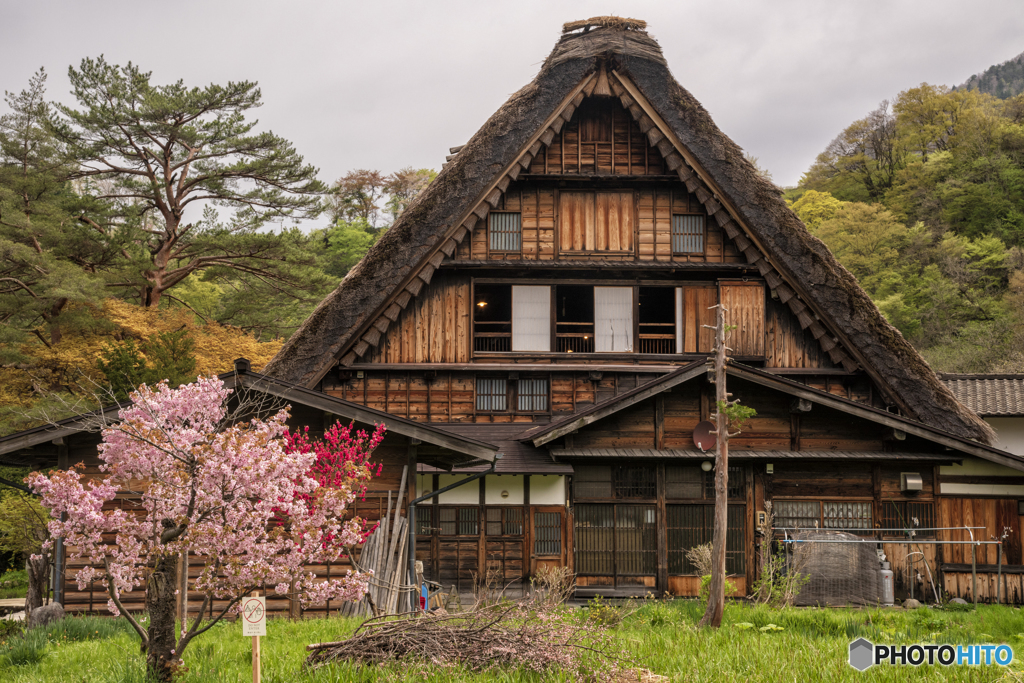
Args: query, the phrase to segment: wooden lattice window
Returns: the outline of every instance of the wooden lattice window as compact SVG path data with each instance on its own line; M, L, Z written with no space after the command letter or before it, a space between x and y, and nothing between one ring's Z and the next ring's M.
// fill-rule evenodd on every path
M490 250L502 252L521 252L521 214L517 212L491 212L489 217L490 239Z
M619 498L654 498L657 494L656 469L648 466L621 466L616 468L616 472L614 480L615 495Z
M671 237L673 254L703 254L705 249L705 216L701 215L679 214L672 216L672 233Z
M507 380L500 378L476 378L476 410L483 412L503 412L508 410Z
M575 508L575 532L576 570L581 575L641 576L654 574L657 566L657 508L651 505L595 504L578 504Z
M485 512L486 518L485 532L487 536L522 536L524 532L524 516L522 507L488 507Z
M479 534L479 507L443 507L438 509L439 533L443 536L475 536Z
M879 525L881 529L904 529L914 532L915 536L931 538L935 536L935 531L918 532L914 529L927 529L936 527L934 502L902 501L884 501L881 506ZM900 532L882 532L886 535L896 535Z
M872 501L795 501L777 500L773 502L775 517L775 528L791 530L798 529L827 529L848 530L854 533L867 534L872 528Z
M417 535L431 535L435 529L433 526L433 505L421 506L416 507L416 531Z
M534 512L534 555L561 555L561 539L562 515L557 512Z
M714 506L703 504L691 504L687 505L666 505L668 553L668 573L679 575L696 574L697 570L686 556L686 551L700 545L711 542L713 538ZM726 571L730 574L745 574L745 558L744 547L746 516L746 507L742 505L730 505L727 510Z
M517 381L517 408L519 412L546 412L548 408L548 380L544 378L524 378Z
M689 465L673 466L666 466L666 497L670 499L700 499L715 500L714 483L714 471L703 472L699 465ZM744 471L742 467L729 467L728 495L729 499L743 499L745 495L745 486Z

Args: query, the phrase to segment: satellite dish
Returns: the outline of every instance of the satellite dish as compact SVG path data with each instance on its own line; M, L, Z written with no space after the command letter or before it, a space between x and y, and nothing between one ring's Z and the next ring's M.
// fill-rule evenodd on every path
M716 425L710 421L701 421L695 428L693 434L693 440L695 445L702 451L708 451L715 448L716 442L716 435L712 433L716 429Z

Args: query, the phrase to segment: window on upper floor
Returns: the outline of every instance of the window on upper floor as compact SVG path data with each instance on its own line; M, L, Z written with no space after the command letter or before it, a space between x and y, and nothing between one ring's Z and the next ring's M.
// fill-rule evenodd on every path
M520 414L545 413L549 411L549 382L547 377L532 376L512 379L482 376L476 378L476 411L486 413L499 413L514 412Z
M491 212L489 216L489 247L491 252L520 252L522 247L521 213L517 212Z
M632 254L634 246L635 204L633 191L559 191L558 220L559 252L584 255L594 253L617 254Z
M706 224L704 215L688 214L677 214L672 216L671 232L672 252L679 255L696 254L703 254L705 250L705 242Z

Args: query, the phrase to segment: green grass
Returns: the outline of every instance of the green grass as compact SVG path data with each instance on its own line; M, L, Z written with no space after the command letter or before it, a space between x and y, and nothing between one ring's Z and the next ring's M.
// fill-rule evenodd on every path
M997 667L875 667L862 674L846 664L848 642L861 636L877 643L948 642L958 644L1005 641L1019 651L1018 658L1024 659L1024 611L1010 607L984 606L973 612L874 610L779 610L735 604L727 608L723 628L714 631L695 628L702 609L693 601L644 604L613 630L616 642L638 665L678 681L740 681L744 683L798 681L1024 681L1024 666L1016 661L1008 670ZM8 637L0 646L0 680L15 683L144 682L144 660L135 637L124 621L101 618L71 618L23 637ZM511 682L570 681L569 677L556 672L543 676L510 670L480 674L410 662L379 669L343 664L305 673L301 667L307 643L345 638L359 622L334 618L299 622L271 621L263 645L263 680L269 683L325 683L337 681L408 681L448 683L459 681L506 681ZM195 641L184 654L188 671L179 678L183 682L250 682L251 640L240 635L240 625L224 623Z
M28 580L27 571L23 569L21 570L9 570L0 574L0 599L15 598L24 598L26 594L28 586Z

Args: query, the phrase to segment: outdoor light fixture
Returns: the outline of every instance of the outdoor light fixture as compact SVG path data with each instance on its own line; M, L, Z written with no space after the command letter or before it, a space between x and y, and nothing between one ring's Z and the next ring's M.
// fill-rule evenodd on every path
M713 464L709 461L704 461L701 465L701 469L706 472L710 472L713 468Z
M509 496L509 491L507 490L502 490L500 495L501 495L502 498L508 498Z
M481 308L483 308L488 304L484 301L481 301L477 303L477 306Z

